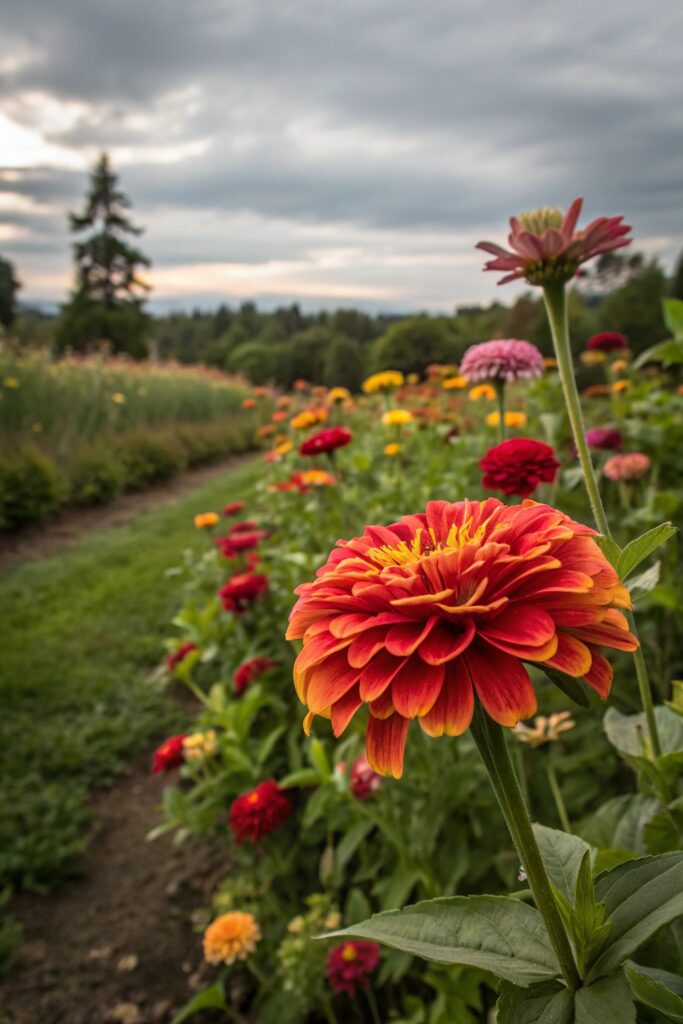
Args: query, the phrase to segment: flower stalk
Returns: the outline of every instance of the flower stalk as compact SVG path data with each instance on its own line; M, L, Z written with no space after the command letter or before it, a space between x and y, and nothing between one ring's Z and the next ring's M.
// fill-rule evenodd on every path
M566 930L561 918L532 828L517 778L514 772L502 727L492 720L477 700L471 727L474 739L490 778L496 796L512 839L525 871L537 908L543 919L563 976L570 991L576 991L582 983Z
M505 389L506 383L504 379L497 379L494 382L495 386L498 412L499 416L498 430L499 442L506 441L505 405Z
M545 306L551 329L560 377L575 444L577 450L585 484L596 525L600 533L611 538L611 531L600 494L597 480L585 434L585 427L573 367L569 336L567 308L564 283L545 284L543 289ZM655 758L661 756L661 747L654 710L651 687L641 644L633 653L639 692L647 723L652 752ZM634 616L629 613L630 629L638 637Z

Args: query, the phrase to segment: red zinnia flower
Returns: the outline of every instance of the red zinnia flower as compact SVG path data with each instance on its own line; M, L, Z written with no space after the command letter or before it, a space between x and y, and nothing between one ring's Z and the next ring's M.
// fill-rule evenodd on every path
M631 227L622 223L623 217L598 217L583 230L575 231L583 202L581 198L574 200L564 217L559 209L544 208L510 219L509 251L492 242L481 242L476 246L496 257L485 264L485 270L510 272L497 283L502 284L525 277L530 284L542 286L554 282L565 282L574 277L580 265L597 255L628 245L631 241L627 236Z
M225 610L239 614L245 612L258 596L268 589L268 580L266 576L249 572L234 575L218 592Z
M268 536L267 531L254 530L252 531L243 531L231 532L230 535L216 539L216 545L220 550L222 555L228 559L244 551L251 550L257 547L261 540Z
M598 449L611 450L621 449L623 442L623 437L620 431L614 428L606 427L598 427L587 430L585 435L586 441L590 447Z
M226 517L230 517L237 514L246 507L246 501L235 501L225 505L223 509L223 515Z
M515 438L503 442L489 449L478 465L485 472L481 483L486 489L502 491L505 495L515 495L526 497L532 494L541 482L553 482L560 464L551 447L543 442L528 438Z
M252 682L269 669L273 667L277 664L273 659L266 657L256 657L241 664L234 673L234 684L237 695L241 695Z
M372 768L381 773L400 777L409 722L416 717L428 735L457 735L469 728L476 696L493 720L510 727L536 713L536 695L523 661L545 664L570 676L581 677L604 698L611 688L612 669L598 647L632 651L638 646L619 607L631 607L630 596L593 538L595 530L577 523L558 510L527 500L520 506L508 507L493 497L481 502L429 502L425 513L407 516L389 527L368 526L361 537L339 542L314 582L299 586L287 637L304 641L294 666L294 679L299 697L309 708L304 724L307 731L316 713L331 718L334 735L340 735L363 702L370 708L365 749Z
M299 450L300 454L305 455L315 455L330 452L351 442L352 438L352 432L348 429L344 427L331 427L322 430L310 437L301 444Z
M329 952L327 962L327 974L331 988L338 993L345 992L354 997L358 988L368 985L368 975L378 967L380 956L380 946L375 942L352 940L333 948Z
M370 765L365 755L361 755L354 761L351 771L351 792L356 799L363 801L368 799L382 786L382 778Z
M181 734L169 738L157 748L153 755L152 768L152 772L155 774L172 770L178 767L184 762L183 743L185 738L185 734Z
M230 528L229 533L232 534L243 532L248 532L258 528L257 522L253 520L244 520L233 524Z
M628 345L627 339L622 333L608 331L599 333L591 337L587 343L587 350L595 350L609 353L615 351L626 349Z
M232 804L229 821L231 829L237 842L242 843L248 840L254 843L258 842L262 837L275 831L292 813L291 804L286 794L274 780L267 780L252 790L237 798Z
M175 668L175 667L183 661L188 654L197 649L197 646L191 642L187 642L182 644L174 651L167 656L166 662L167 670L171 673Z

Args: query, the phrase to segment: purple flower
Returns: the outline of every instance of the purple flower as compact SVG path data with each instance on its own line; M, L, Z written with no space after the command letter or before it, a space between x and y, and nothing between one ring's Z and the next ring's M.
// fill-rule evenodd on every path
M508 382L539 377L543 374L543 358L540 351L532 344L524 340L508 339L497 339L472 346L467 350L460 366L460 373L472 382L487 380L503 380Z

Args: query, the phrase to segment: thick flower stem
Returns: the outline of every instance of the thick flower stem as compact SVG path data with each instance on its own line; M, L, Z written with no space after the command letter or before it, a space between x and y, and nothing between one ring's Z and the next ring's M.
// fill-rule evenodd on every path
M505 387L506 383L504 379L495 379L495 386L498 410L499 418L498 428L499 442L506 441L505 405Z
M537 843L535 839L519 785L513 769L502 728L492 720L477 701L471 728L473 736L488 773L504 817L527 877L537 907L543 919L565 981L571 991L577 990L582 984L570 943L556 903Z
M578 391L574 374L569 336L565 288L564 283L544 285L544 300L552 334L559 372L570 422L583 474L584 481L596 525L600 533L611 538L611 532L600 494L597 480L585 434L585 430ZM661 754L661 748L655 716L650 683L642 650L640 644L633 655L641 701L645 713L653 756L658 758ZM634 617L629 615L630 629L638 639Z

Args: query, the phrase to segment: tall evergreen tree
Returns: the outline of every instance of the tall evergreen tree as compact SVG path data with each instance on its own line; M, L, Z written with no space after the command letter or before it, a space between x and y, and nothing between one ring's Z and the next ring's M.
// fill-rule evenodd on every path
M12 325L15 315L15 306L16 294L20 287L20 283L16 278L13 264L0 256L0 325L8 328Z
M114 351L126 352L140 359L148 353L145 336L149 333L150 319L143 309L143 298L149 287L139 276L139 269L151 265L146 256L128 241L129 236L138 236L143 230L130 222L128 215L131 205L127 197L117 186L117 175L111 170L108 154L103 154L93 170L83 212L69 215L70 227L75 234L91 231L84 239L75 242L73 247L77 281L70 300L63 308L56 338L58 347L82 350L101 341L109 342Z

